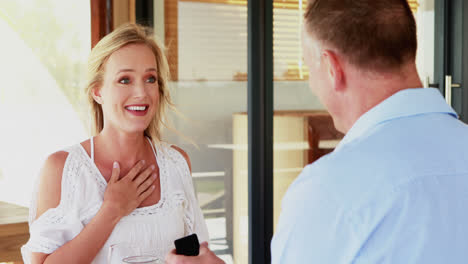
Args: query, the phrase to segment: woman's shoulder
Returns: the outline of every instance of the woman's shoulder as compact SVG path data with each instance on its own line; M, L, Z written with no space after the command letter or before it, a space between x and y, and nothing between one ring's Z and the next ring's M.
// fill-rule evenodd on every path
M185 160L190 171L190 172L192 171L190 159L187 153L181 148L175 145L171 145L170 147L179 153Z
M83 145L83 142L87 142L85 140L81 143L77 143L75 144L64 148L57 151L53 153L48 156L47 157L42 168L41 173L44 172L54 175L58 173L57 177L61 177L63 170L64 167L69 156L74 156L73 154L78 151Z
M67 158L68 158L69 152L61 150L54 153L48 156L41 170L40 175L38 199L37 208L37 212L36 216L38 217L48 209L57 207L60 203L61 191L62 176L65 163Z
M46 181L50 183L53 182L61 182L63 171L68 158L71 154L76 146L72 146L55 152L49 155L46 159L40 173L41 177L41 181Z
M49 155L46 159L41 169L39 176L37 210L37 217L38 217L49 208L54 208L58 206L61 200L62 187L63 177L68 163L70 163L70 158L74 157L76 152L81 145L78 143L55 152Z

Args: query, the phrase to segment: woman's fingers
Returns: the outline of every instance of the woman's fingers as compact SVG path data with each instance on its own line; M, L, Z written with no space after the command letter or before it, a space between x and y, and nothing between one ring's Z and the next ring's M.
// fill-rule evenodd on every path
M204 247L208 248L208 242L207 241L203 241L200 245L200 247Z
M177 259L175 258L177 258L176 249L172 249L166 256L165 261L165 263L170 264L172 264L177 263Z
M114 183L118 181L120 173L120 168L119 163L115 161L113 164L113 167L111 176L109 181L112 183Z
M142 169L145 163L145 160L141 160L129 171L125 177L126 178L129 180L133 181L135 177L137 177Z
M154 170L155 169L155 165L152 165L147 168L135 178L133 182L137 187L141 185L141 184L147 180Z
M201 243L200 246L199 252L201 252L198 254L205 254L205 253L210 251L208 247L208 242L205 241Z
M139 203L137 204L139 204L149 196L155 189L155 185L151 185L151 186L141 193L139 197L138 196Z
M152 165L144 169L145 161L141 160L122 178L119 181L120 171L120 167L118 163L114 161L111 177L109 181L113 185L110 189L110 191L107 197L112 197L111 200L120 200L119 202L123 207L130 206L134 203L125 204L125 201L130 202L130 201L137 202L138 206L141 202L151 195L151 194L155 189L154 182L157 178L155 171L156 166ZM127 210L132 210L136 208L129 208Z
M153 184L157 177L156 173L152 173L150 177L147 177L147 178L143 183L138 186L137 190L137 194L139 195L145 191L149 188L150 188L152 184Z

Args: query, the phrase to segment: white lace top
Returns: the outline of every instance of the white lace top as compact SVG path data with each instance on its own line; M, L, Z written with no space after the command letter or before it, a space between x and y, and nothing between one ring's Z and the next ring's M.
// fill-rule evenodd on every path
M135 209L130 215L123 217L115 227L106 243L92 262L102 264L106 263L110 245L118 243L131 243L154 249L160 259L164 259L166 255L174 246L174 240L196 232L200 241L208 241L208 234L206 224L196 198L190 172L186 160L180 153L165 143L159 143L156 149L153 148L160 171L161 198L157 204L150 206ZM29 217L30 239L21 249L24 262L30 263L31 252L41 252L49 254L75 237L91 220L101 207L107 183L94 163L93 150L90 158L80 143L65 150L69 153L64 166L62 180L62 195L58 207L49 209L36 220L37 190L33 195Z

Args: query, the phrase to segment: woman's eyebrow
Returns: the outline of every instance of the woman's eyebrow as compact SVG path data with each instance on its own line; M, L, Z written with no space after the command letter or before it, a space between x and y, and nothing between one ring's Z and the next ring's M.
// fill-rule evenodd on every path
M122 72L135 72L135 70L131 69L123 69L119 70L116 74L118 74ZM149 68L145 70L145 72L156 71L154 72L158 71L154 68Z
M116 74L118 74L122 72L134 72L134 70L132 69L123 69L119 70Z

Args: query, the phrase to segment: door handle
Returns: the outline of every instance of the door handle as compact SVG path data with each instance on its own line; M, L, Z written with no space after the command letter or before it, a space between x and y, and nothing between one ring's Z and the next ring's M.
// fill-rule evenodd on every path
M439 88L439 84L437 83L430 83L430 78L428 75L424 80L423 87L426 88Z
M452 83L452 76L450 75L446 75L445 78L445 97L447 104L451 106L452 100L452 88L456 88L461 87L461 85L456 83Z

